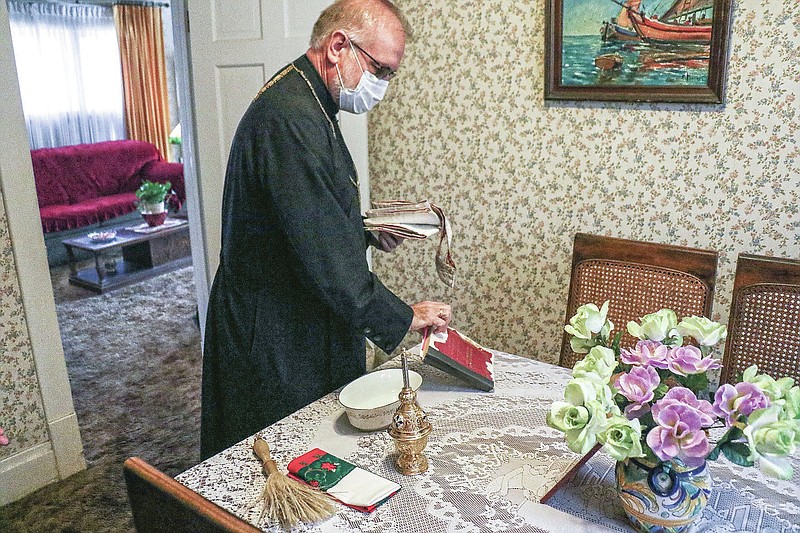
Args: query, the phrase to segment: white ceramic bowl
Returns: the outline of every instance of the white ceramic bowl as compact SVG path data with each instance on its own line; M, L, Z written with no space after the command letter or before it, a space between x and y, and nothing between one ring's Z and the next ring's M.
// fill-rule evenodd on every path
M345 386L339 394L339 401L344 407L351 425L363 431L374 431L388 427L396 410L400 403L398 397L403 386L402 369L387 369L368 373ZM409 371L409 381L412 389L417 390L422 382L422 377L414 371Z

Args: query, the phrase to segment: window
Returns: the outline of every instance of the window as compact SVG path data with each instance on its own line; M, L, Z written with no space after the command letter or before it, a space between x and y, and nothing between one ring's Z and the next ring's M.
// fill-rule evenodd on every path
M111 6L18 2L9 0L8 4L14 50L24 112L29 133L31 148L50 147L126 138L123 114L124 100L118 41Z

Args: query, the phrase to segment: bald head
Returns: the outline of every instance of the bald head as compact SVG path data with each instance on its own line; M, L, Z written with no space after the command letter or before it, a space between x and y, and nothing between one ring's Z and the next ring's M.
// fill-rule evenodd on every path
M411 27L401 11L390 0L338 0L323 11L313 27L310 43L310 47L315 50L321 50L334 32L338 30L343 31L356 42L368 43L374 40L380 33L401 31L407 38L411 36Z
M374 75L387 70L391 73L398 70L404 54L406 38L411 34L410 26L398 8L390 0L337 0L322 12L313 29L310 45L306 55L319 73L324 83L334 100L339 100L343 86L352 90L357 87L363 74L368 71Z

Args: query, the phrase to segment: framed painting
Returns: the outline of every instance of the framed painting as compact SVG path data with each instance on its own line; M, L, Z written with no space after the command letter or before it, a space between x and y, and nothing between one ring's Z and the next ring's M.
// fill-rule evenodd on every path
M605 100L610 101L723 103L732 0L547 0L545 58L545 100Z

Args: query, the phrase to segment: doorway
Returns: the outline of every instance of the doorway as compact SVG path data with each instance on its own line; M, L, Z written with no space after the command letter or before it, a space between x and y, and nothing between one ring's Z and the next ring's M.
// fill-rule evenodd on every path
M144 451L159 442L171 446L164 437L157 437L158 430L166 425L158 420L150 424L142 424L131 417L130 409L123 409L126 403L136 408L147 408L147 399L153 399L149 405L174 408L169 415L174 416L177 403L175 397L167 401L149 386L160 380L155 377L159 367L169 367L171 371L185 362L199 373L188 379L199 389L200 341L196 321L197 300L191 271L175 271L176 278L152 281L141 290L133 286L120 289L99 296L65 283L65 289L73 291L71 296L60 298L53 286L53 296L59 305L58 318L69 317L71 331L83 337L71 343L79 345L79 349L64 347L70 357L91 361L98 359L102 349L108 359L123 362L128 356L128 364L117 370L88 369L79 380L70 374L78 421L83 432L94 431L103 436L104 443L97 446L95 452L87 453L91 467L105 467L110 447L132 444L139 429L147 434L138 433ZM97 422L98 405L110 404L121 410L111 416L118 425L104 428ZM145 329L135 342L124 328L109 327L122 318L126 326L143 325ZM168 449L160 453L174 466L164 465L164 469L176 473L190 465L178 465L174 457L170 459ZM136 361L162 361L134 374L130 370L130 364ZM160 382L172 385L173 393L180 392L182 385L177 384L175 373L161 376ZM79 312L79 301L90 301L94 307L92 313ZM173 309L177 300L191 302L191 309L187 314L185 304L178 312ZM46 387L45 380L53 377L48 368L47 376L40 373L43 392ZM108 465L111 475L116 476L119 463L115 458L114 465ZM79 388L87 390L86 400L78 398L75 391ZM18 270L25 269L24 258L17 256ZM55 448L58 435L51 432L50 436ZM97 470L83 475L95 480ZM128 447L126 454L144 454ZM45 398L48 418L53 411ZM31 320L31 337L35 336L35 323ZM186 420L191 420L191 408L184 413ZM118 492L124 500L124 487L118 487ZM171 325L154 329L154 323ZM191 443L184 443L180 446L191 450ZM123 396L112 396L114 390L120 391ZM62 304L75 304L65 311ZM108 336L108 329L116 329L113 336ZM130 393L137 391L143 393L138 398ZM100 381L111 387L98 388ZM3 179L11 179L4 168ZM47 369L47 364L36 363L41 368ZM199 432L198 427L184 433ZM36 290L46 291L41 283ZM7 202L12 195L4 194ZM165 27L172 29L166 20ZM192 362L188 354L196 358ZM84 293L76 295L77 289ZM176 288L176 279L181 287Z

